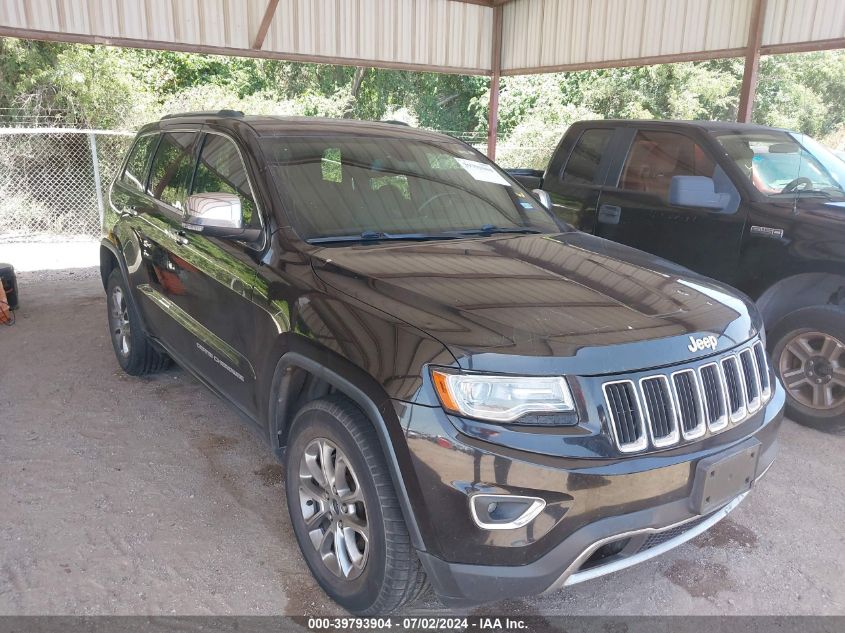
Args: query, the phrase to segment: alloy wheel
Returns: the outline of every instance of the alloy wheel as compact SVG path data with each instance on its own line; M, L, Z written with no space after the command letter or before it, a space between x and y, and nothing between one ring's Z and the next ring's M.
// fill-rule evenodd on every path
M837 338L822 332L811 331L796 334L785 345L779 359L779 372L782 380L791 397L803 406L819 410L826 410L845 405L845 344Z
M122 356L128 356L131 350L131 331L129 319L128 306L123 291L119 286L115 286L112 291L111 296L111 304L109 313L112 336L115 342L116 347Z
M363 571L368 560L370 534L366 507L358 479L347 457L337 445L325 438L316 438L308 444L301 458L299 472L299 497L302 516L311 542L326 567L335 576L348 580L356 579Z

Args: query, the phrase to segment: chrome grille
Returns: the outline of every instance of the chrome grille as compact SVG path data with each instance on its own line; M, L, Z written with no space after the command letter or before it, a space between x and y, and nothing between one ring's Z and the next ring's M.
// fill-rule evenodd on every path
M690 369L676 372L672 375L672 379L676 396L678 413L680 417L681 431L684 439L694 439L703 435L706 431L705 416L702 397L695 371Z
M618 381L602 385L612 421L611 425L617 445L622 452L631 452L644 449L647 445L644 423L641 413L641 409L633 381Z
M761 402L767 401L771 395L771 383L769 373L767 367L767 361L765 351L762 343L758 342L753 347L755 358L757 365L761 389Z
M727 405L725 393L725 388L723 376L717 364L713 363L703 366L698 370L704 394L704 403L706 410L706 416L707 424L711 432L717 432L725 428L728 423Z
M603 389L610 427L617 445L622 452L636 452L651 447L660 448L702 437L708 432L715 433L725 429L731 424L737 424L758 411L770 398L772 390L767 359L761 341L750 346L694 368L687 368L667 374L659 373L642 377L636 382L632 380L619 380L603 383Z
M738 357L731 355L721 360L725 381L729 413L731 422L736 422L745 417L746 413L745 405L744 382L739 370Z
M650 431L653 445L657 447L667 446L676 443L679 437L674 404L670 390L668 379L662 375L641 379L640 386L643 397L645 416Z
M739 355L740 363L742 371L743 380L745 387L746 406L749 414L755 412L759 409L761 404L760 397L760 379L752 349L745 349Z

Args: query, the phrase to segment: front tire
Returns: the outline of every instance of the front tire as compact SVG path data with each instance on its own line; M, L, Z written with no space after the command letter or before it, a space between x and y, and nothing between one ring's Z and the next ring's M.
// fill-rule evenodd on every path
M127 286L119 269L114 269L109 276L107 284L107 305L110 334L115 355L122 369L127 373L134 376L140 376L157 372L167 368L171 363L170 358L156 349L141 328L140 319L129 298Z
M772 362L786 390L787 416L801 424L824 431L837 432L845 429L845 309L837 306L814 306L795 311L784 317L772 330L769 337Z
M286 495L293 528L305 561L319 584L332 599L351 613L358 615L388 614L417 599L426 587L425 576L409 536L376 432L361 410L342 396L330 396L307 403L297 413L292 424L286 456Z

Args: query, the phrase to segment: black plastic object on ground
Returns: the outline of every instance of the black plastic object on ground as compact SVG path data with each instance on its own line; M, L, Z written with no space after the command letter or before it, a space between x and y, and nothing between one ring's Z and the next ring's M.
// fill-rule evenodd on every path
M12 265L0 263L0 283L2 283L6 296L6 300L10 309L13 310L17 309L19 300L18 295L18 287L15 272Z

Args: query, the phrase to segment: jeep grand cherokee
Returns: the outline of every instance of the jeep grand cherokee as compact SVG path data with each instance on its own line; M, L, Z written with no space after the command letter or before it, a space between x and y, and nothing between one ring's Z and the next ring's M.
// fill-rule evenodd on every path
M735 508L772 462L785 397L767 362L762 324L755 307L732 290L645 253L560 226L526 190L472 148L446 136L392 124L262 117L222 112L170 117L141 129L111 190L100 256L110 331L118 363L132 376L163 369L172 359L233 405L259 431L285 465L287 505L303 558L326 593L354 614L386 614L414 600L429 583L446 603L468 604L547 591L589 579L655 556L707 529Z

